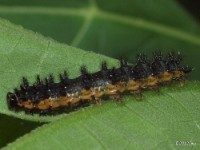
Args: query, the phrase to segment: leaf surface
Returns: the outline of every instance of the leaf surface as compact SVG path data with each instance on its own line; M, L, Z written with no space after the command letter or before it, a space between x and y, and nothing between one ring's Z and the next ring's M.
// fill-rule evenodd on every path
M57 75L65 70L69 71L70 79L80 75L80 66L84 65L88 67L91 72L98 71L100 67L101 61L108 61L108 65L117 65L117 61L111 58L91 52L87 52L76 48L61 44L56 42L51 39L47 39L38 34L31 32L15 26L7 22L0 20L0 42L1 48L0 57L2 62L0 65L0 76L2 80L0 82L0 112L4 114L20 117L22 119L24 118L33 120L42 121L49 121L57 119L63 116L62 115L58 116L48 117L25 115L24 112L18 113L13 112L8 110L6 100L6 96L7 92L12 91L15 87L19 87L21 83L22 76L26 77L30 80L30 84L34 84L36 75L39 74L43 78L52 73L56 76ZM58 83L58 77L57 80Z
M195 144L189 146L199 149L198 140L200 136L199 90L200 82L188 82L182 89L178 86L174 86L162 89L159 94L153 93L152 91L144 92L144 99L140 102L136 101L132 96L124 96L122 105L112 101L103 102L101 106L93 106L82 109L72 113L46 117L26 115L22 112L16 113L8 110L6 102L6 93L13 90L14 87L19 87L22 76L27 77L32 84L35 80L35 76L39 74L43 77L51 73L57 75L66 69L72 79L80 74L79 69L81 65L86 65L91 72L99 70L100 63L104 60L108 61L109 66L118 66L117 60L96 53L99 53L116 58L127 57L130 62L134 62L136 53L143 51L147 53L157 50L167 51L172 50L176 51L180 50L185 56L186 64L189 64L195 68L191 75L192 79L200 79L199 61L200 37L200 31L199 24L195 22L193 18L186 13L176 1L172 0L162 0L158 1L142 0L120 0L112 1L98 0L94 1L78 0L60 1L60 3L50 0L42 2L38 0L28 2L16 0L15 1L3 0L0 3L0 16L10 20L25 27L51 37L61 42L65 42L74 47L69 46L65 44L61 44L49 38L44 37L38 33L32 32L4 20L0 18L0 75L1 79L0 84L0 113L19 118L39 122L52 122L41 127L21 138L7 147L7 149L44 149L44 147L50 149L62 149L71 148L78 149L82 148L87 149L158 149L177 149L183 146L177 146L176 141L189 141ZM88 51L84 51L75 47L79 47ZM98 52L93 54L90 50Z
M136 101L130 96L125 96L122 104L118 104L115 102L109 101L105 102L100 106L93 106L86 109L82 109L63 118L41 127L19 139L14 143L9 145L6 149L60 149L114 149L112 150L120 149L177 149L180 147L192 147L196 149L200 148L199 144L200 134L200 98L199 100L200 92L200 83L188 82L185 87L175 86L168 88L163 88L159 94L158 93L146 92L142 101ZM190 145L176 145L180 141L190 142Z
M193 66L196 70L190 75L194 79L200 79L199 59L200 39L200 30L199 23L192 18L182 7L176 0L162 0L158 1L152 0L117 0L113 1L101 0L71 0L65 1L61 0L57 1L49 0L43 0L43 2L36 0L32 1L18 0L4 0L0 2L0 16L8 19L15 23L22 25L25 27L41 33L44 35L49 36L61 42L64 42L72 46L81 48L85 50L92 51L116 58L124 57L134 64L135 60L135 55L140 52L144 52L148 54L155 50L170 51L181 51L185 57L185 64Z

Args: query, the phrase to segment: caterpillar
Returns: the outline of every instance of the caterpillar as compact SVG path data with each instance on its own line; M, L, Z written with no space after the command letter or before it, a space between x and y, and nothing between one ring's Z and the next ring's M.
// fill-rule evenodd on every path
M94 103L99 103L103 100L113 99L112 98L120 100L122 95L127 94L133 94L137 100L142 98L141 92L144 90L150 90L159 91L160 86L164 86L170 83L179 82L182 86L186 78L187 73L191 72L192 68L188 66L182 66L181 62L183 59L179 52L176 54L172 52L167 53L165 57L161 52L153 52L153 59L149 61L146 54L139 54L136 61L135 65L128 64L128 62L122 59L120 61L120 65L117 69L116 67L108 68L106 62L102 62L100 71L89 73L86 67L82 66L80 70L82 75L73 79L69 79L66 70L63 74L59 74L60 81L59 83L55 83L53 75L51 74L43 80L41 80L38 74L36 78L36 82L32 85L29 84L27 78L23 77L22 79L22 83L19 88L15 88L13 92L7 92L7 102L9 110L20 111L24 111L29 114L33 114L37 113L41 115L51 115L58 114L64 112L70 112L75 110L81 107L87 106Z

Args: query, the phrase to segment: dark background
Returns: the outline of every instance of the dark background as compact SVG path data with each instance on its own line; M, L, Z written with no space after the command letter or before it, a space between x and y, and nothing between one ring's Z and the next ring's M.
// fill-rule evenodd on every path
M199 21L200 21L200 1L198 0L178 0L180 4L181 4L185 7L183 8L186 8L188 12L192 15Z

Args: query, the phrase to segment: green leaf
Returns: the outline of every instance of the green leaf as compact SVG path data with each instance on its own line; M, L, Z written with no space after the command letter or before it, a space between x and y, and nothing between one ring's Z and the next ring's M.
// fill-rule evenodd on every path
M103 60L108 61L109 65L117 64L117 61L108 57L84 51L65 45L56 43L56 42L50 39L46 39L40 35L23 29L15 26L7 22L0 20L0 43L1 47L0 58L1 58L0 71L1 72L0 76L2 80L0 82L0 101L0 112L9 115L16 116L22 119L25 118L25 119L41 121L51 121L60 118L66 114L58 116L48 117L25 115L24 112L18 113L13 112L8 110L6 100L6 96L7 92L12 91L14 87L18 87L21 83L22 76L28 77L31 83L35 82L35 78L38 73L43 77L45 77L51 73L57 75L67 69L71 78L73 78L80 74L79 71L81 65L86 65L91 72L99 70L100 64Z
M142 101L137 101L133 100L132 96L125 96L124 100L122 104L118 104L115 102L109 101L105 102L100 106L93 106L89 108L80 110L76 113L72 113L66 117L41 127L19 139L12 144L8 145L7 149L66 149L146 149L166 149L191 148L199 149L200 129L200 103L199 99L200 95L200 82L188 82L185 87L180 87L179 85L166 88L162 88L161 92L159 93L146 92ZM190 145L176 145L177 141L190 142Z
M185 63L194 67L196 69L191 74L192 79L200 79L199 59L200 39L200 30L199 25L179 4L176 0L162 0L158 1L148 0L117 0L113 1L101 0L71 0L65 1L61 0L57 1L51 0L29 0L28 2L25 0L2 0L0 3L0 16L10 20L25 27L41 33L44 35L49 36L61 42L64 42L70 45L81 48L85 50L90 50L115 58L125 57L131 62L135 61L135 55L140 52L143 51L149 54L153 51L157 50L168 51L172 50L177 51L181 51L186 56Z
M66 42L74 47L59 43L51 39L12 24L4 20L0 19L0 57L1 61L0 66L0 113L28 120L39 122L52 122L19 139L15 142L7 147L7 149L15 149L19 148L28 149L64 149L68 148L79 149L146 149L177 149L184 146L176 146L176 141L192 142L197 144L189 147L199 148L198 139L200 139L199 126L200 113L199 112L199 82L188 82L184 87L174 86L162 89L160 93L156 93L145 91L143 100L140 103L130 96L124 96L122 105L112 101L103 102L101 106L95 105L67 114L43 117L35 115L25 115L24 112L16 113L8 110L6 102L6 93L14 88L19 86L21 77L26 76L32 84L37 73L44 77L50 73L56 75L67 69L72 79L79 75L79 69L81 65L86 65L91 72L99 70L99 65L102 60L107 60L110 66L117 66L117 60L91 52L88 50L94 50L100 53L117 58L124 56L133 62L136 53L143 51L150 53L154 50L161 50L166 51L170 49L181 50L186 56L185 61L196 68L192 73L193 79L200 79L200 73L198 61L199 57L200 39L199 35L200 31L199 25L173 0L161 0L156 2L147 0L122 0L110 1L100 0L94 1L74 0L57 2L50 0L42 2L38 0L26 2L4 0L0 2L0 16L7 18L12 21L23 26L42 33L62 42ZM79 47L88 51L88 52L75 48Z

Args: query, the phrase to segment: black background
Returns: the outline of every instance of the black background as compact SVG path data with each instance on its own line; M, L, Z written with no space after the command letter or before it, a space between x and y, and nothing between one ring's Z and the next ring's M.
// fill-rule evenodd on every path
M200 0L178 0L180 4L184 6L184 7L190 14L196 18L196 21L197 19L199 23L200 21Z

